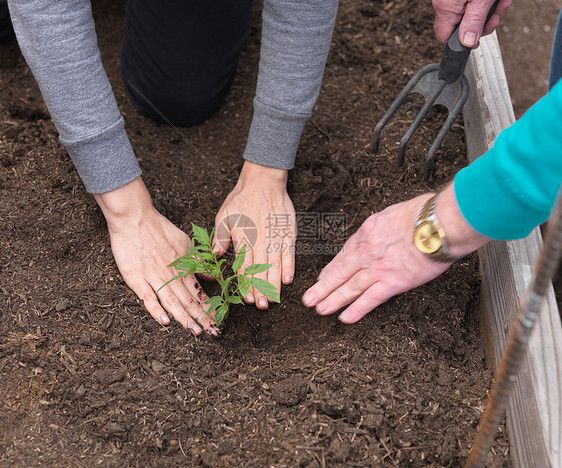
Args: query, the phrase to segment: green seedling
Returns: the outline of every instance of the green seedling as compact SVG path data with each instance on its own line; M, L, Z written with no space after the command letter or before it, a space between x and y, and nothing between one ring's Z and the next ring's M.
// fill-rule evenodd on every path
M245 244L239 251L232 265L233 275L225 277L223 265L226 260L217 258L212 241L214 229L208 234L207 230L192 223L193 235L193 240L188 250L188 254L177 259L168 265L180 271L177 275L172 278L159 288L159 290L174 280L196 273L206 274L216 279L220 287L220 295L211 297L205 302L210 305L207 315L215 311L215 321L218 326L228 316L230 304L243 304L242 298L247 296L252 286L270 300L276 302L280 301L279 295L274 285L260 278L251 277L270 268L272 264L253 264L246 267L243 273L236 273L242 267L246 254L247 247Z

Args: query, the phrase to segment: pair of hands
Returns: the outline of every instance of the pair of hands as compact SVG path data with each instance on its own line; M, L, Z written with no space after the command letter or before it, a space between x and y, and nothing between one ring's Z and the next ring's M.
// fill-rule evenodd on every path
M216 336L221 332L216 326L212 315L207 315L209 305L204 303L209 299L194 275L174 281L156 293L162 285L178 272L166 266L174 260L187 253L190 243L190 237L175 226L166 218L156 211L144 183L139 178L116 190L94 196L106 218L114 258L125 282L142 301L152 317L163 325L169 325L171 316L185 328L198 335L204 332ZM249 245L242 271L251 263L270 263L273 267L255 276L270 282L280 291L282 283L289 284L293 281L295 264L293 247L296 239L296 221L294 207L286 191L287 171L265 167L246 161L235 189L228 195L215 219L215 237L213 241L219 253L223 254L228 250L231 240L236 251L246 243L253 242L253 246ZM252 287L246 301L263 310L268 308L268 299ZM283 229L274 229L278 219L272 216L279 216Z

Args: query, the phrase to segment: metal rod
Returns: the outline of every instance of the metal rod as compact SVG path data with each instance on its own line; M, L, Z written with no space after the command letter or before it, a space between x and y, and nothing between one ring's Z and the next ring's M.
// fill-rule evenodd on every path
M533 280L529 286L522 300L499 366L484 413L479 424L471 452L465 466L469 468L483 467L487 455L493 443L498 426L510 391L527 348L531 333L537 321L545 294L552 281L552 277L556 274L562 252L562 197L559 189L556 207L548 223L547 234L536 265Z

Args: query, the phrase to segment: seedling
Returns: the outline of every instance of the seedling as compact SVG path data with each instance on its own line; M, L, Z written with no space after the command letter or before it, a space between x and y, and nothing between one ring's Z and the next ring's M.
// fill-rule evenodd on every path
M177 259L168 265L180 271L177 275L172 278L159 288L159 290L174 280L196 273L203 273L215 278L221 289L220 295L211 297L205 302L211 306L207 312L208 315L215 311L215 321L218 326L228 316L230 304L243 304L242 297L248 296L251 285L271 301L280 302L279 295L274 285L260 278L251 277L270 268L272 264L253 264L246 267L243 273L237 273L245 259L247 246L243 245L236 256L232 266L233 275L225 277L223 266L225 259L218 259L212 241L214 229L208 234L207 230L192 223L193 235L193 240L188 250L188 254Z

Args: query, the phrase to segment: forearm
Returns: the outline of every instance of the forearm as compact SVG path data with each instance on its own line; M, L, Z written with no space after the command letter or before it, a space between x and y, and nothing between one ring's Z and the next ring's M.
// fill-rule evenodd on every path
M257 88L254 103L254 115L244 156L249 161L268 166L287 170L292 168L303 128L310 115L319 93L337 10L337 0L311 0L300 2L293 2L282 0L266 0L264 4L261 53Z
M547 220L554 204L562 179L562 138L560 132L562 125L562 81L527 112L521 119L501 133L490 151L457 174L454 183L455 194L463 217L473 229L490 238L505 240L526 237L533 228Z
M27 0L10 0L9 5L13 23L21 50L38 83L47 106L59 133L61 141L66 147L88 191L98 193L113 190L137 178L141 173L124 129L123 121L101 62L90 4L88 0L61 1Z

